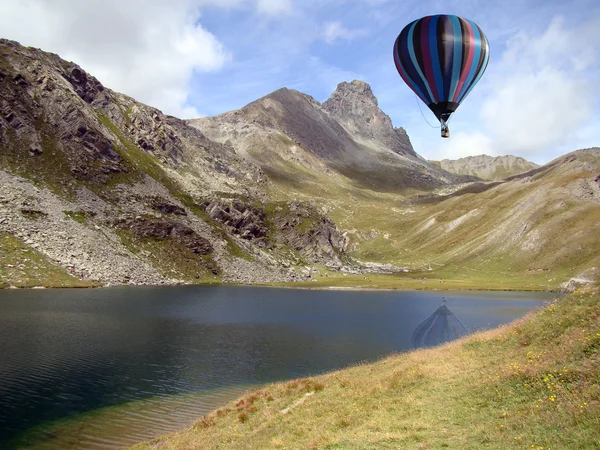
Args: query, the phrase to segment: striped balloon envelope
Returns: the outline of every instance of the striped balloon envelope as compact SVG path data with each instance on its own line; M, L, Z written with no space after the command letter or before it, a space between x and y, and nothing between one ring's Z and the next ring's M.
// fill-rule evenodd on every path
M395 42L394 49L394 59L397 70L404 81L431 110L440 121L443 129L452 114L481 78L488 64L490 54L488 40L479 26L472 21L453 15L432 15L413 21L402 30Z

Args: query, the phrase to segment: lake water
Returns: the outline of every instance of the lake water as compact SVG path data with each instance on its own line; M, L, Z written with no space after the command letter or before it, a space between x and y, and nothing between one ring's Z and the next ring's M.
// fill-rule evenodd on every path
M445 304L469 332L495 327L521 317L553 296L541 293L477 292L332 291L223 286L182 286L178 287L129 287L77 290L0 290L0 448L112 448L151 438L161 433L189 426L193 420L238 396L245 390L263 383L318 374L364 361L372 361L392 353L410 349L412 332L446 300Z

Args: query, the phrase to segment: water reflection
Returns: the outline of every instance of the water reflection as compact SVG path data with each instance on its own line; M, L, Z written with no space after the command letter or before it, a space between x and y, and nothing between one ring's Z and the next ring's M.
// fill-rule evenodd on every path
M428 317L416 327L411 336L411 345L416 348L436 346L459 338L467 334L467 329L462 323L451 311L447 305L447 298L443 296L443 303Z

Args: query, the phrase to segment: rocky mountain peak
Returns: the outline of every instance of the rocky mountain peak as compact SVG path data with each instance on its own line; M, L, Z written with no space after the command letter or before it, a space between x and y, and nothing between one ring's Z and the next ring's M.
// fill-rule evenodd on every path
M377 99L373 93L369 84L360 80L355 80L349 83L345 82L340 83L329 99L323 103L322 107L341 123L348 132L360 138L368 145L390 150L398 154L416 156L405 130L401 128L394 128L391 119L379 108Z
M373 93L369 84L361 80L354 80L351 82L343 82L339 83L335 91L330 98L331 100L338 99L343 99L347 101L353 101L351 102L362 101L371 102L378 106L378 101Z

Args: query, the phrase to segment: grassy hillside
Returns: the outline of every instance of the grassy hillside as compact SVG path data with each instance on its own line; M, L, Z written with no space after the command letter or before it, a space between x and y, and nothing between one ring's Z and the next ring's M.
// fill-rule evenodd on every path
M588 449L600 447L600 297L598 291L575 293L516 323L436 348L392 356L373 364L358 366L317 377L266 386L202 418L190 429L138 445L135 449L252 448L308 449L312 448L369 449L395 448L552 449Z
M54 287L93 287L99 284L89 280L82 280L79 274L72 274L62 267L51 261L45 256L22 242L10 234L0 231L0 288L5 288L10 286L19 287L33 287L37 286Z
M382 193L360 188L342 179L327 180L325 176L315 175L314 179L305 178L296 184L276 183L271 195L283 198L299 198L316 204L332 218L341 229L347 231L351 241L350 252L352 256L365 261L388 262L415 270L412 276L477 281L483 283L518 285L524 288L535 285L542 289L554 289L561 283L591 267L600 266L600 191L594 178L600 168L599 151L575 152L532 172L501 182L473 184L451 193L415 196L414 191L401 194Z

